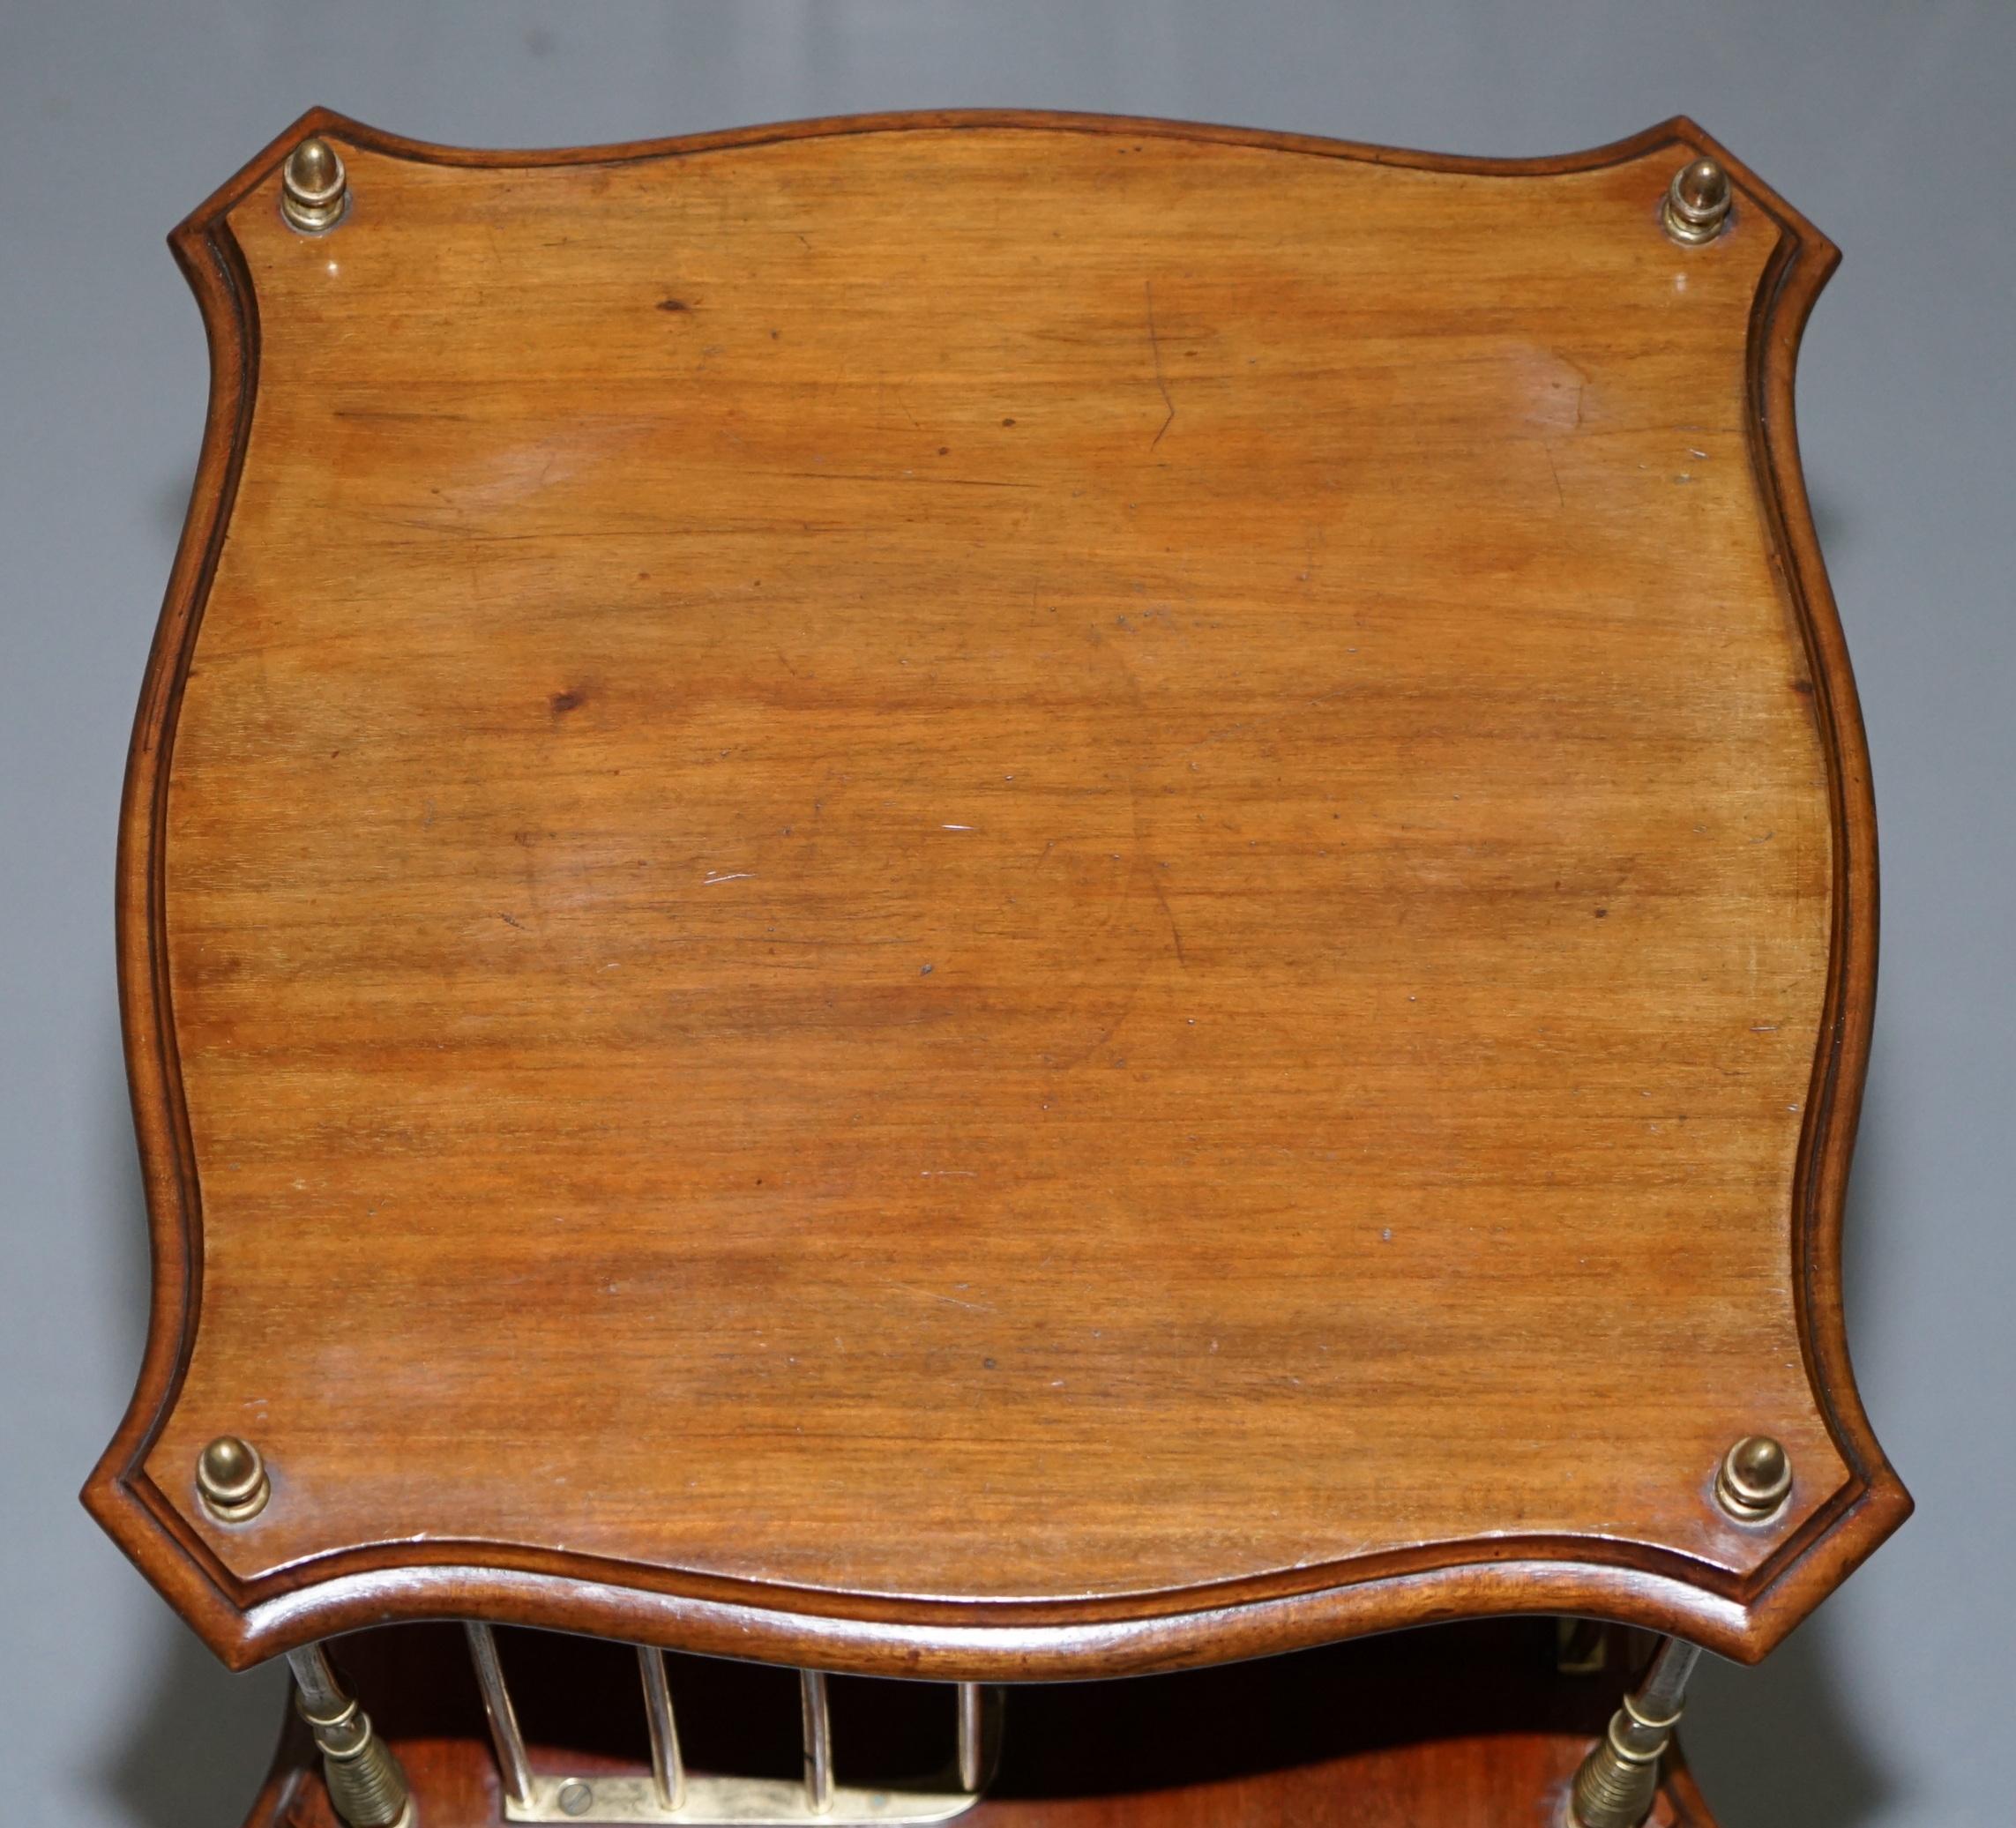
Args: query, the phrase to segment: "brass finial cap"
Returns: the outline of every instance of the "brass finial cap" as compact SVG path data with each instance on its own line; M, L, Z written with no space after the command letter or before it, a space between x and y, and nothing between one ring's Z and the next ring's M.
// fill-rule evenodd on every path
M320 234L333 227L342 215L347 202L347 179L344 163L332 144L317 136L305 140L288 155L282 170L281 213L290 225L304 234Z
M1754 1435L1742 1438L1729 1449L1719 1470L1715 1488L1716 1500L1729 1516L1741 1522L1752 1523L1768 1520L1781 1510L1792 1491L1792 1469L1788 1455L1781 1442L1768 1436Z
M1728 173L1715 160L1703 157L1683 167L1673 175L1662 210L1662 224L1670 238L1685 244L1700 244L1713 240L1724 230L1731 208L1732 192Z
M263 1510L271 1494L270 1481L260 1454L251 1444L236 1436L224 1435L209 1442L198 1456L197 1483L205 1509L218 1521L235 1524L248 1520Z

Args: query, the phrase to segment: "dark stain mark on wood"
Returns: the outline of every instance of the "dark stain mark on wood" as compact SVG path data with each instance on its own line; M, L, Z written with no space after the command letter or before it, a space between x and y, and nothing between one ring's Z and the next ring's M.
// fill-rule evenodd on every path
M586 701L587 694L584 689L570 688L552 695L549 703L551 711L556 718L577 709Z

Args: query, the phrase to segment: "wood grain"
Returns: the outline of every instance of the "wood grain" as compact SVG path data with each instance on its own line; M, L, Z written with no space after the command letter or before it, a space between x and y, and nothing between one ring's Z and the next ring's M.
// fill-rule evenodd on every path
M1168 124L1026 116L909 116L566 155L450 153L313 115L178 232L213 340L213 417L135 743L121 883L129 1048L156 1230L157 1321L133 1411L86 1497L214 1646L236 1661L374 1619L462 1611L846 1668L1027 1675L1169 1665L1470 1611L1596 1610L1759 1655L1908 1509L1854 1399L1834 1248L1873 981L1873 834L1853 690L1797 481L1790 366L1833 248L1739 166L1736 226L1709 248L1676 249L1654 213L1671 169L1709 143L1684 122L1580 159L1493 167ZM1707 1499L1721 1449L1758 1429L1788 1443L1798 1484L1781 1525L1738 1530ZM310 128L342 146L355 201L334 235L299 237L278 216L278 158ZM228 1429L266 1452L275 1497L253 1525L213 1526L192 1494L196 1450Z

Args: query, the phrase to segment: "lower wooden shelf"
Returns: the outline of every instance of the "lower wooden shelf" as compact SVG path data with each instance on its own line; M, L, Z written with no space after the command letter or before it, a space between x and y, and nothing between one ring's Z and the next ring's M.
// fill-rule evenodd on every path
M993 1828L1559 1828L1567 1782L1626 1684L1629 1652L1620 1640L1602 1671L1577 1676L1557 1672L1551 1621L1513 1621L1433 1629L1219 1669L1115 1682L1017 1687L1007 1693L1001 1765L985 1799L959 1822ZM485 1828L504 1821L501 1792L460 1631L453 1625L397 1627L340 1641L333 1653L407 1769L422 1828ZM536 1769L593 1776L649 1770L634 1658L626 1647L545 1634L499 1632L502 1652ZM795 1682L790 1671L675 1657L673 1683L685 1756L692 1768L789 1776L800 1768ZM945 1686L836 1678L832 1684L836 1759L843 1782L931 1771L945 1765L953 1736L952 1699ZM246 1828L338 1828L307 1735L292 1719ZM1653 1828L1715 1828L1678 1755L1673 1756L1649 1821Z

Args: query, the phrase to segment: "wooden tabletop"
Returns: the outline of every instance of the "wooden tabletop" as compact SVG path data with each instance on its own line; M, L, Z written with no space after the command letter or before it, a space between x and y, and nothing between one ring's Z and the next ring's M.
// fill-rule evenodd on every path
M890 116L560 154L420 147L321 112L302 121L176 232L213 341L213 411L133 750L120 880L124 1009L155 1237L156 1324L132 1413L86 1493L107 1527L230 1660L391 1616L479 1615L831 1667L975 1675L1082 1674L1206 1660L1466 1613L1597 1611L1760 1655L1908 1510L1855 1400L1840 1316L1839 1216L1870 1016L1876 869L1863 735L1796 466L1791 364L1832 245L1687 122L1574 158L1497 165L1160 123L1009 115ZM1725 1448L1756 1432L1785 1444L1796 1482L1779 1519L1734 1524L1712 1496ZM319 236L282 220L280 161L313 131L346 161L348 213ZM228 1433L261 1451L273 1496L250 1522L217 1522L197 1496L198 1451ZM1661 232L1668 180L1703 152L1735 174L1731 225L1702 247Z

